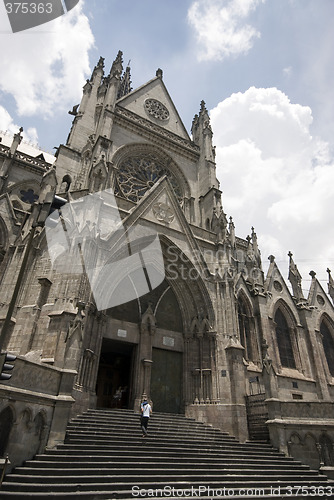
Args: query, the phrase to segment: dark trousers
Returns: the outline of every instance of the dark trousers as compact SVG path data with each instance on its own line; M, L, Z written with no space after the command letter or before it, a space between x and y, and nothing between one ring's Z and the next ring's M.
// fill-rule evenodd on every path
M148 425L149 417L146 417L142 416L141 419L141 428L144 435L148 434L147 433L147 429Z

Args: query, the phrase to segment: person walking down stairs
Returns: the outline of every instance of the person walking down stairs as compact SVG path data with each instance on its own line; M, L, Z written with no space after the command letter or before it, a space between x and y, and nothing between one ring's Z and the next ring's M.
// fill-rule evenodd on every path
M152 412L152 408L150 404L149 404L147 400L144 400L141 404L141 428L143 433L142 437L146 437L147 435L148 422L151 414Z

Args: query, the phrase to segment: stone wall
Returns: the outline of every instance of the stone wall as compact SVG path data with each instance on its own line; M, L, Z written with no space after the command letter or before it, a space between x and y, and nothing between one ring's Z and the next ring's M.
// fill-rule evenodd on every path
M271 443L281 451L308 465L313 469L317 469L326 467L327 472L332 469L334 470L334 453L333 449L334 437L334 423L333 419L334 407L334 402L316 401L280 401L276 399L270 399L265 402L267 402L269 417L267 424L269 428Z
M67 425L73 400L71 394L76 371L62 370L30 361L18 356L15 362L11 379L5 383L0 382L0 456L9 455L10 463L10 468L17 466L30 459L37 453L42 452L46 446L52 448L64 440Z

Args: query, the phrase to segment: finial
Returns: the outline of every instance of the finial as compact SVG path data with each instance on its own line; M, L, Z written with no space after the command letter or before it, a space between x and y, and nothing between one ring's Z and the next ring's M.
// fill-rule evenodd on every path
M287 255L288 255L290 259L291 259L293 255L291 251L289 251Z
M270 255L268 258L268 260L272 263L274 263L275 259L275 256L274 255Z
M290 257L288 280L290 281L292 288L294 298L298 301L302 299L304 300L303 292L302 289L301 285L302 281L302 277L295 262L293 261L292 256L293 255L291 251L288 252L289 259Z
M160 78L161 80L163 76L163 72L161 68L158 68L156 72L156 77Z
M129 62L123 75L121 79L120 87L119 88L117 98L119 99L130 93L133 90L131 84L130 64L131 60L129 60Z
M97 67L102 68L104 68L104 63L105 57L104 59L101 55L97 64Z
M312 269L309 273L309 274L312 278L313 279L314 279L316 275L316 271L315 273Z
M122 72L123 68L123 59L122 61L123 52L119 50L117 54L116 58L113 63L110 72L110 76L113 77L119 78Z

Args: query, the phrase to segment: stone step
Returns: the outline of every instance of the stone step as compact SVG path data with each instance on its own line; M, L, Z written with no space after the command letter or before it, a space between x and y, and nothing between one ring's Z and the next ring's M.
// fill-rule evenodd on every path
M333 482L329 482L326 477L277 451L266 442L252 443L240 443L234 438L213 428L178 415L155 414L149 425L149 437L144 439L140 436L139 417L134 412L121 410L91 410L69 422L65 443L60 445L54 450L47 450L6 476L1 491L1 498L13 498L17 499L39 498L72 500L82 498L89 500L112 499L132 500L136 498L196 498L203 496L214 498L244 499L305 498L305 492L314 498L330 498L334 490Z
M74 430L69 430L66 435L66 440L70 443L81 439L84 442L102 442L123 443L125 444L130 441L142 441L142 430L139 429L131 434L121 433L109 433L102 430L85 430L76 429ZM151 443L159 444L164 443L172 443L176 444L181 442L185 445L189 444L202 447L208 446L221 447L236 447L241 449L240 443L233 444L228 441L202 436L194 436L188 435L185 437L180 434L170 433L156 433L149 428L147 437ZM247 445L243 445L242 449L247 449Z
M108 482L76 482L65 484L59 484L59 482L53 482L41 484L29 484L20 482L4 483L6 491L1 493L1 498L5 498L7 492L16 492L17 495L30 492L35 494L42 493L49 499L51 491L54 495L60 493L63 495L69 493L87 492L94 493L96 499L100 498L100 493L109 492L109 500L116 498L128 499L136 497L132 494L141 491L147 492L152 491L152 495L146 495L150 498L154 495L154 491L170 491L174 488L181 492L183 489L185 498L187 492L193 490L198 491L206 489L207 492L220 491L228 492L227 498L234 499L234 495L238 496L241 492L241 490L251 492L247 497L244 493L243 497L252 499L255 491L261 491L261 498L272 498L272 493L274 489L279 490L282 499L293 498L305 498L305 496L316 498L333 498L334 488L325 481L310 482L300 478L297 483L283 480L276 484L269 480L246 481L242 478L241 480L229 481L211 481L207 484L205 480L197 481L178 480L177 482L173 481L153 481L144 482L118 481L111 484ZM219 498L219 495L212 495L208 498ZM316 492L322 492L318 495L315 495ZM180 495L171 498L178 498L182 495ZM142 494L139 498L143 498Z
M93 476L89 477L67 476L63 476L61 482L60 477L55 478L47 476L33 476L14 474L3 483L10 491L20 491L17 485L25 485L26 491L78 491L76 490L88 491L92 488L97 491L108 485L115 491L119 490L130 489L135 485L142 488L151 488L177 485L186 487L192 485L197 487L204 484L214 485L217 487L236 488L241 485L245 485L249 488L274 486L273 481L268 478L264 478L257 476L249 476L237 474L226 477L211 475L201 476L201 480L195 479L191 476L185 475L180 475L175 478L164 474L152 480L151 476L147 475L136 478L135 483L133 475L115 476ZM291 476L281 476L278 484L282 487L302 485L309 486L313 485L320 486L325 486L329 483L318 475L315 474L309 477L299 476L297 485L295 481L291 480Z
M197 435L210 436L228 441L236 442L237 440L233 437L226 434L221 434L218 430L211 428L205 428L205 426L193 427L182 427L178 426L161 424L150 420L149 428L157 432L169 432L182 433L187 432L187 434L196 436ZM92 422L83 420L79 421L71 421L68 426L68 430L75 429L88 429L93 426L99 429L113 432L118 431L122 432L135 431L140 427L140 419L134 421L136 422L123 424L110 422L97 423L93 421Z
M237 465L244 470L244 468L255 469L279 469L285 470L287 467L286 461L260 460L250 461L250 459L242 458L237 459L233 458L229 459L225 458L221 459L217 458L189 458L179 459L172 461L166 461L166 457L149 456L145 456L145 468L162 467L166 469L176 467L183 468L193 464L200 468L207 467L236 468ZM90 468L107 468L116 464L120 467L134 468L137 469L142 467L142 462L138 461L138 457L128 457L124 456L117 458L109 457L89 456L85 457L79 456L74 457L65 455L56 456L51 460L49 456L44 457L38 457L34 460L26 461L25 467L46 468L64 467L81 468L87 468L88 464ZM288 465L291 470L308 470L308 466L296 462L292 462Z
M137 452L141 457L143 452L143 445L147 446L151 454L155 450L160 454L168 453L173 456L177 453L184 455L192 455L198 456L199 452L203 457L203 454L210 456L214 454L221 454L233 456L244 456L247 452L247 456L251 456L255 458L263 456L263 451L255 449L242 447L238 448L231 447L206 447L195 444L192 446L177 446L172 442L165 444L162 449L157 442L149 438L145 439L141 438L140 440L133 440L132 444L126 443L126 446L122 443L117 444L113 443L105 443L101 447L101 442L93 443L85 442L80 439L58 445L58 450L64 452L65 449L70 453L75 452L90 453L94 452L122 453ZM282 457L285 455L273 449L265 452L267 456Z
M137 436L122 436L116 435L111 437L109 434L97 431L95 432L68 432L66 439L67 443L72 444L80 444L84 443L86 446L93 445L114 446L119 445L124 449L128 444L140 446L146 445L151 447L172 446L177 448L180 443L182 443L182 448L202 450L210 449L219 452L230 450L255 454L260 454L268 451L260 447L254 448L251 445L238 443L232 444L223 442L221 443L204 439L195 439L187 438L177 439L173 436L158 437L150 434L150 432L144 441L139 432ZM275 449L270 452L275 453Z
M113 437L126 438L133 435L141 436L141 428L139 424L135 427L131 428L118 428L120 429L109 427L96 427L92 429L92 426L81 425L69 426L66 434L69 436L76 434L88 434L101 435ZM230 444L239 443L226 437L199 430L198 432L187 432L186 436L188 440L209 440L213 442ZM159 437L167 437L176 439L180 438L184 439L185 432L176 429L166 429L149 426L148 429L150 436Z
M195 469L188 466L182 467L170 464L167 467L162 464L153 464L149 468L145 461L145 466L142 464L136 467L131 466L134 470L136 474L140 474L140 477L144 477L149 471L150 476L157 475L161 477L168 472L168 476L172 475L174 477L187 475L193 477L207 477L208 475L216 477L221 477L239 474L251 476L258 475L258 467L252 467L248 464L243 467L235 467L235 465L220 467L197 465ZM130 466L122 467L119 463L117 467L108 466L92 467L63 468L59 463L59 467L45 468L34 466L17 467L13 476L14 479L17 474L23 476L27 475L32 476L51 477L66 476L94 476L99 475L108 476L123 476L129 474ZM310 476L315 474L307 469L294 469L286 470L286 467L275 467L265 468L261 466L261 475L271 475L271 477L281 476L282 472L286 476L298 475L302 474L306 476Z

